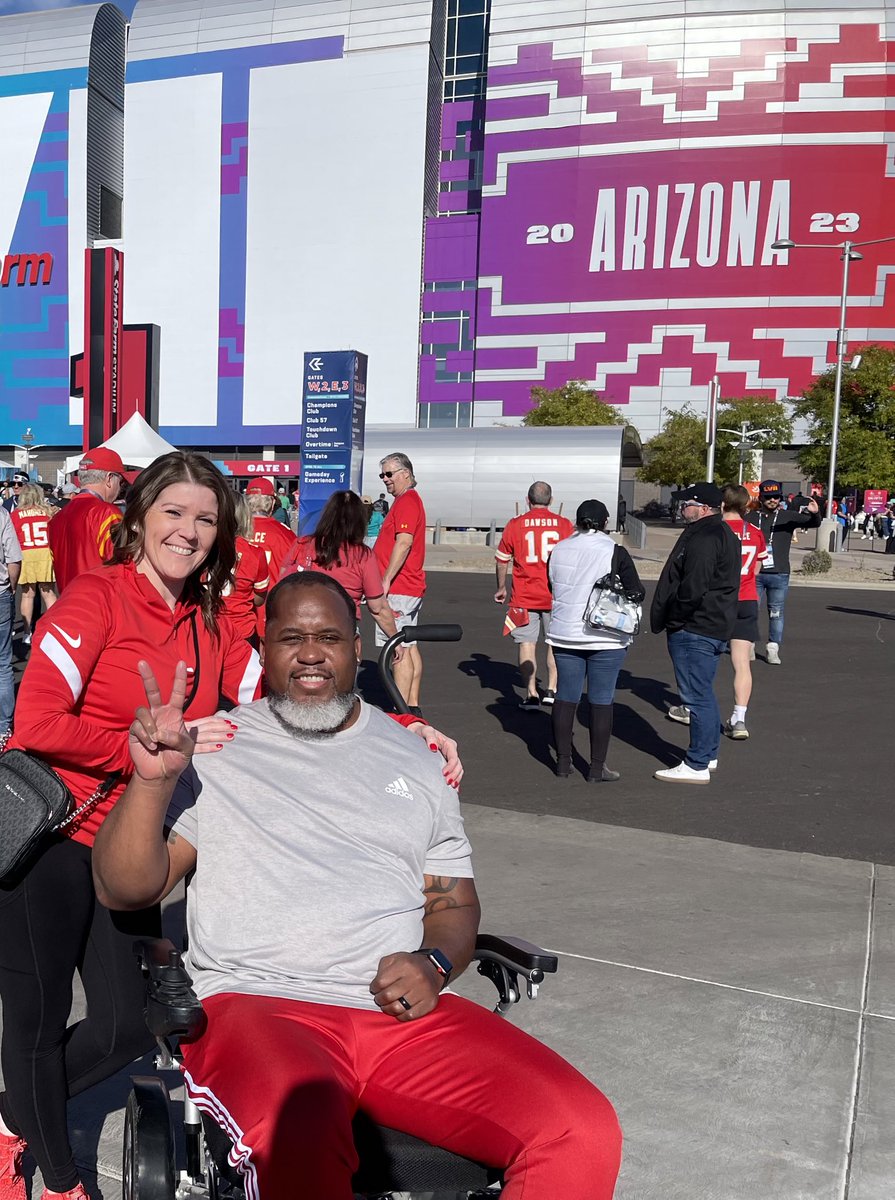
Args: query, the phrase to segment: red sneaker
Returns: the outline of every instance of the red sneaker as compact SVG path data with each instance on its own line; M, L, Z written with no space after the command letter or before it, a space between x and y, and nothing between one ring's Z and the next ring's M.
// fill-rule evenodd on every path
M75 1188L64 1192L52 1192L48 1189L44 1189L41 1200L89 1200L89 1196L82 1183L78 1183Z
M10 1137L0 1133L0 1200L26 1200L26 1189L25 1180L22 1170L22 1158L27 1144L20 1137Z

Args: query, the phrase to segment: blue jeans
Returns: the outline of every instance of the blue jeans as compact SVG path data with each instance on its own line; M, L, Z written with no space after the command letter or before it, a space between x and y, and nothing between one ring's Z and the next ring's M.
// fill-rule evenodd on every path
M696 769L704 770L713 759L717 758L720 740L721 716L714 690L714 681L720 657L728 643L682 630L667 635L667 642L682 703L690 710L690 743L685 759L688 765Z
M764 598L766 600L769 618L769 631L768 640L778 645L782 642L784 623L784 609L786 596L790 581L790 575L771 572L759 572L755 575L760 609Z
M578 650L554 647L554 656L557 668L557 700L578 703L587 677L587 697L590 704L605 705L613 703L617 679L628 648L597 650L582 649Z
M5 734L11 727L15 700L12 661L12 629L15 607L13 592L0 592L0 735Z

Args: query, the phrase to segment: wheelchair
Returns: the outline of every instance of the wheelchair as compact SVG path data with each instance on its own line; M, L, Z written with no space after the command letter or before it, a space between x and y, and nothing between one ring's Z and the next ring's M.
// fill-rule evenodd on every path
M206 1197L210 1200L245 1200L242 1178L229 1162L231 1143L227 1133L185 1096L181 1136L175 1137L172 1102L162 1077L134 1075L125 1113L122 1167L122 1200L186 1200L190 1197ZM353 1135L360 1165L352 1182L355 1195L370 1200L386 1200L394 1193L416 1193L442 1190L469 1197L496 1197L502 1186L501 1171L444 1150L404 1133L378 1125L361 1111L354 1118ZM176 946L168 939L142 939L133 945L146 987L145 1017L158 1049L154 1064L159 1072L179 1069L179 1041L197 1039L205 1029L206 1017ZM524 995L534 1000L546 975L557 972L558 957L520 939L480 934L473 955L479 974L491 981L498 992L494 1011L505 1017ZM459 627L430 625L408 628L389 640L379 658L380 679L398 711L408 711L390 673L395 647L403 641L455 641L463 635ZM177 1171L177 1145L182 1141L184 1169Z

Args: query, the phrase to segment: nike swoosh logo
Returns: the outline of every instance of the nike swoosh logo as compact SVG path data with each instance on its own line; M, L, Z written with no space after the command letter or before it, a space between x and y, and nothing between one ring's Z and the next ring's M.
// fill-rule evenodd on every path
M77 649L81 646L81 638L80 634L76 640L69 635L56 624L54 622L54 627L64 639L72 648Z

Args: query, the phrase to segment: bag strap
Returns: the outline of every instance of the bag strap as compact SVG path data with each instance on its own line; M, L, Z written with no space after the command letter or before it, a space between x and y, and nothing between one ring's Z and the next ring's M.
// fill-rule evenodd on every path
M62 832L85 817L101 802L109 795L121 778L122 772L116 771L107 776L105 780L95 789L91 796L60 822L53 827L53 832Z

